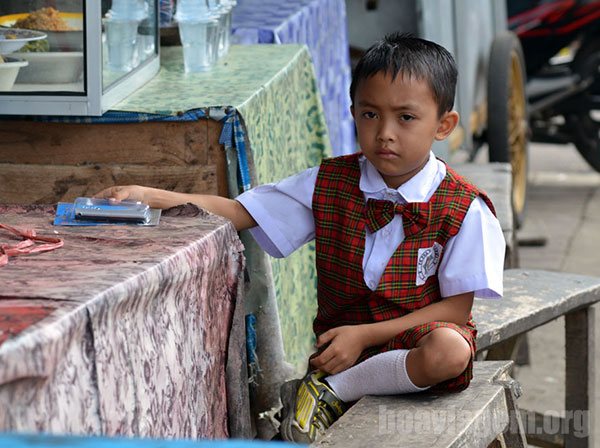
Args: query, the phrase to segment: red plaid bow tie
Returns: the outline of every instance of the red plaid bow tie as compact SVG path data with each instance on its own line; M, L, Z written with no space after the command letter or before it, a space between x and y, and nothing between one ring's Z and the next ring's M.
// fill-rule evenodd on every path
M365 212L367 226L372 233L377 231L393 220L395 214L401 214L403 219L403 225L405 236L407 237L418 233L428 225L430 213L430 206L429 202L421 202L401 204L397 204L391 201L384 200L368 199Z

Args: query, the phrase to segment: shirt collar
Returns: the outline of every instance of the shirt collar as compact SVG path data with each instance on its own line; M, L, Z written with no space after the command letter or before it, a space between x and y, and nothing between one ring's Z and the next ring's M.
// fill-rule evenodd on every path
M388 191L397 191L406 202L425 202L430 195L433 184L438 177L445 174L440 172L440 165L432 152L430 152L429 159L423 168L414 176L395 190L388 188L380 174L374 166L362 155L360 161L361 176L359 186L362 192L368 195Z

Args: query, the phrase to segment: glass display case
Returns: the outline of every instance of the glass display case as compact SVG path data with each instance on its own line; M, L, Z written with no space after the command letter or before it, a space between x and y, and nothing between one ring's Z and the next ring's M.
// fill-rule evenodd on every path
M1 0L0 8L0 114L21 115L100 115L153 77L159 70L158 0Z

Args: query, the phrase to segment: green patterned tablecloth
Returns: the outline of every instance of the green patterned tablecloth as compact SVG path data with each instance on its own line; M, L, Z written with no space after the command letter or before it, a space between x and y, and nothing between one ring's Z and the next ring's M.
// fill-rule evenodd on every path
M161 47L161 67L159 73L141 88L111 108L111 110L174 115L180 112L207 107L231 106L238 108L253 102L256 96L283 73L288 70L302 70L306 76L314 78L308 50L299 45L282 45L277 47L260 45L238 46L233 45L226 56L209 71L200 73L184 74L182 47ZM278 104L271 104L270 112L277 110ZM306 63L310 67L298 67L300 60L302 65ZM311 92L296 92L308 96Z
M247 46L232 46L228 55L209 72L194 74L183 74L182 47L162 47L161 52L161 69L158 75L141 89L111 109L118 111L131 111L156 114L173 115L193 109L232 106L239 112L245 125L246 139L250 147L248 153L252 174L252 186L275 181L309 167L317 165L324 156L330 156L331 150L312 63L307 48L299 45L251 45ZM286 360L299 370L305 366L307 354L311 352L313 343L312 322L316 308L316 276L314 266L314 244L310 244L283 260L271 260L277 302Z

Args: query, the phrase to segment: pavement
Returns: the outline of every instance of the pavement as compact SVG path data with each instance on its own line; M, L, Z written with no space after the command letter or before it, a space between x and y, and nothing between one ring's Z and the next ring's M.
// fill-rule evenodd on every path
M517 235L521 243L547 242L542 246L519 246L520 267L582 274L600 277L600 174L592 170L581 157L573 145L531 144L528 199L526 221ZM515 375L522 385L524 394L519 400L519 406L523 409L533 410L544 413L561 413L564 408L564 371L565 367L564 350L564 319L560 318L529 333L530 365L517 367ZM600 445L600 373L596 374L596 392L595 439ZM596 309L596 347L600 347L600 309ZM597 351L597 366L600 366L600 352Z

